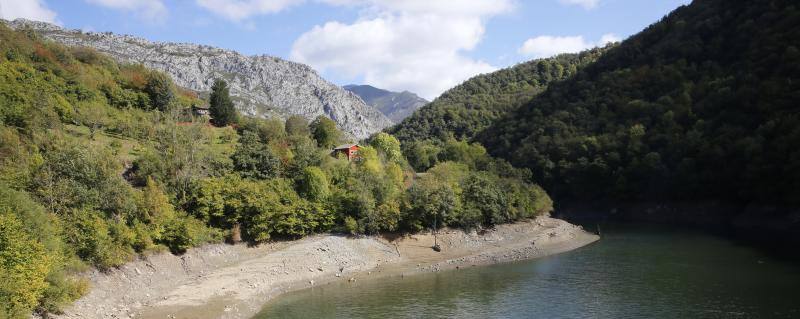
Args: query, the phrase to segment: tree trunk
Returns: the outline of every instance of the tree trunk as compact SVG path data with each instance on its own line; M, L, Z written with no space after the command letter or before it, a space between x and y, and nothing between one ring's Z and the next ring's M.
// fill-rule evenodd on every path
M241 226L238 222L233 225L233 227L231 231L231 237L230 239L232 243L238 243L242 241L241 232Z
M438 238L437 240L438 230L437 224L438 220L437 216L435 216L434 223L434 244L432 248L434 251L439 252L441 251L441 247L438 244Z

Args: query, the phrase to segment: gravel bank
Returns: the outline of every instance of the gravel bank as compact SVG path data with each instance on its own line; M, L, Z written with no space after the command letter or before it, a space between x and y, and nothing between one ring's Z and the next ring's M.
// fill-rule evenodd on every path
M541 217L535 220L500 226L482 233L444 230L437 235L442 251L437 253L431 249L435 238L430 234L419 234L391 239L376 237L354 238L331 234L313 236L296 241L271 243L253 247L242 245L210 245L194 249L181 256L158 254L125 265L108 273L92 272L86 274L93 285L91 291L72 306L59 318L246 318L255 314L266 301L284 292L320 285L336 280L355 280L394 275L410 275L416 273L542 257L574 249L596 241L599 237L564 221L547 217Z

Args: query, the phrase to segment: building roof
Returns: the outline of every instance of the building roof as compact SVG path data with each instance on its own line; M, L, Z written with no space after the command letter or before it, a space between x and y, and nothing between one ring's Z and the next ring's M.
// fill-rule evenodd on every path
M344 144L339 146L338 146L334 148L334 150L347 149L349 149L355 146L358 146L358 144Z

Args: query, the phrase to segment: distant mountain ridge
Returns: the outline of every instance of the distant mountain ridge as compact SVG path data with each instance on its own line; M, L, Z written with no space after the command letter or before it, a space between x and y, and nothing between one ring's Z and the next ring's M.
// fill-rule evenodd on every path
M342 130L358 138L364 138L390 125L391 121L379 111L367 105L356 95L323 79L309 66L270 56L246 56L234 51L203 45L183 43L151 42L141 38L107 32L99 33L65 29L48 23L18 19L5 24L15 29L31 29L48 39L67 45L90 47L107 54L122 62L141 63L147 67L160 70L170 75L177 85L200 92L209 91L214 79L220 77L228 81L232 95L240 111L248 115L265 117L270 116L286 117L295 114L303 116L310 120L320 115L328 116L336 122Z
M430 102L409 91L395 92L377 88L369 85L346 85L343 88L358 95L364 102L377 109L385 115L391 120L397 123L409 116L416 110Z

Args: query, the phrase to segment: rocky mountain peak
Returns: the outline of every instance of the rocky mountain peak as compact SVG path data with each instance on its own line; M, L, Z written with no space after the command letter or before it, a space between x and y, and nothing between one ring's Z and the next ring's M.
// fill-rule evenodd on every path
M364 102L380 111L391 120L397 123L401 122L405 118L411 115L416 110L429 103L428 101L409 91L394 92L378 88L368 85L345 85L343 88L359 96Z

